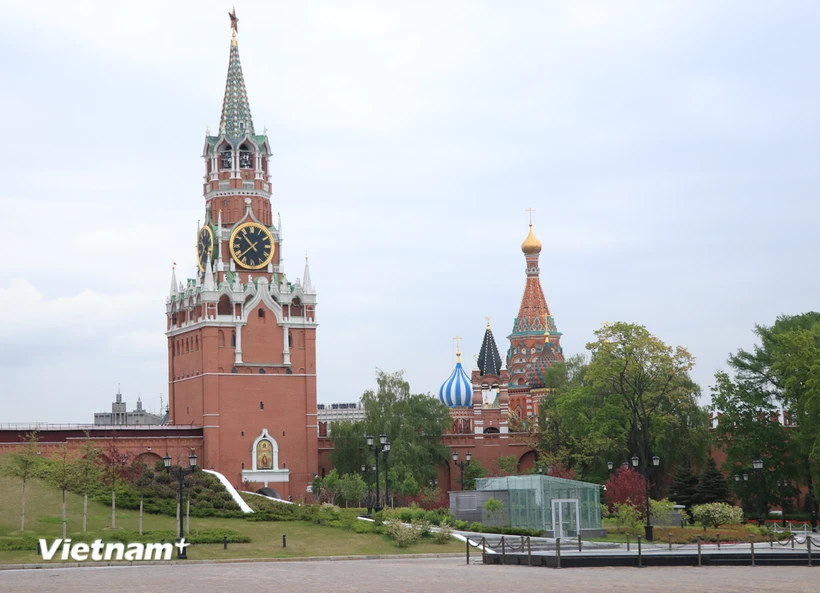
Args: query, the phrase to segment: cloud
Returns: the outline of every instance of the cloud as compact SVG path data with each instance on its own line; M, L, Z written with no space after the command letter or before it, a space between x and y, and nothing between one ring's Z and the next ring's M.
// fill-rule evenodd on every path
M466 360L478 347L489 314L502 351L524 287L524 261L518 247L526 235L525 208L535 207L535 231L542 243L542 282L568 353L580 352L600 322L621 319L643 323L668 343L687 345L698 358L696 378L705 386L728 352L749 344L751 326L814 307L820 286L817 233L819 171L814 164L820 121L814 103L820 84L813 76L820 12L813 2L792 2L788 11L773 11L770 3L647 2L537 3L448 2L254 3L240 9L240 51L256 128L267 127L272 145L273 210L283 214L287 276L301 277L306 249L319 295L319 401L353 400L373 382L372 368L406 368L414 390L434 391L453 368L451 336L464 335ZM0 144L5 175L1 196L0 306L11 312L0 336L9 410L21 420L88 420L121 381L126 395L167 391L164 308L172 260L180 278L194 273L194 225L204 217L201 150L205 125L217 128L229 48L226 8L221 3L49 3L9 5L0 24L0 55L15 56L0 69L0 84L15 91L0 98L9 142Z

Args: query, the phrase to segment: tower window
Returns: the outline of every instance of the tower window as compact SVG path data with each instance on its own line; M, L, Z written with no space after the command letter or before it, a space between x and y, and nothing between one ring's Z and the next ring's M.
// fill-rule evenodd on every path
M288 334L288 347L291 348L293 347L293 338L292 333L289 329Z
M266 374L266 372L264 368L260 368L259 370L259 374Z
M252 153L248 151L241 151L240 154L240 168L244 169L248 169L252 168Z
M231 341L231 346L232 348L236 348L236 333L234 332L232 332Z
M231 162L232 158L231 151L226 150L221 153L221 169L231 169Z
M260 410L264 410L264 402L260 401Z
M258 317L264 319L265 317L265 310L263 309L259 309L258 312Z
M231 373L236 374L238 374L238 369L235 367L233 367Z

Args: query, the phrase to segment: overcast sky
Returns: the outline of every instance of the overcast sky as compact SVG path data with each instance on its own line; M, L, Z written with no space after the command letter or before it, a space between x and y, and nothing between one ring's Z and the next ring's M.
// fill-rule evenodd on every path
M541 280L567 354L580 353L603 321L641 322L668 344L687 346L698 360L694 375L705 391L731 351L752 345L752 325L819 308L818 241L820 6L817 2L656 2L310 2L278 1L238 3L240 53L256 129L267 127L273 151L273 208L283 216L285 268L291 280L301 276L306 249L317 289L319 402L353 401L374 384L374 368L405 369L413 391L435 392L454 366L453 335L463 335L466 360L478 351L487 315L504 353L526 278L520 244L527 234L525 207L535 207L535 233L542 242ZM204 215L201 153L206 126L218 129L231 35L226 2L30 2L5 4L0 22L0 104L5 140L0 145L0 245L0 302L5 320L0 326L1 422L87 422L109 406L119 382L131 410L140 393L146 407L158 409L160 393L167 400L165 302L173 260L180 278L193 274L196 224Z

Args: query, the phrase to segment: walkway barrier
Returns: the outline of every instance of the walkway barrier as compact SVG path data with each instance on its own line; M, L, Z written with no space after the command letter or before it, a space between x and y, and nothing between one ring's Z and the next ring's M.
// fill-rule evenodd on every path
M726 563L756 566L773 562L803 562L794 552L796 545L806 545L806 562L809 567L813 565L812 553L818 553L820 538L812 537L810 533L805 535L792 534L782 539L768 538L769 549L765 548L766 539L758 539L751 534L748 541L715 542L709 545L700 534L694 543L673 544L673 534L669 533L667 542L647 542L641 535L637 536L637 550L633 552L629 543L624 550L623 544L592 542L584 542L581 537L563 538L545 538L525 536L483 536L479 539L466 537L466 564L470 564L470 546L481 549L482 564L507 564L551 566L555 568L584 565L607 566L638 566L688 563L698 566ZM763 550L757 544L764 543ZM567 542L573 545L567 548Z

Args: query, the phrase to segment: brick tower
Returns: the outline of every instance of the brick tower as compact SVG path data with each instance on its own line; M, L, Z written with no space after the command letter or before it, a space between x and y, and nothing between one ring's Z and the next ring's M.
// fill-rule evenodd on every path
M178 283L174 271L166 307L169 373L169 414L172 425L202 425L204 436L204 467L221 471L235 486L247 482L275 489L282 497L303 495L318 466L316 386L316 298L306 257L303 278L291 283L285 275L282 253L283 239L281 217L273 224L269 162L271 151L268 138L255 132L238 51L236 18L233 14L229 65L218 134L205 136L204 226L197 225L196 250L197 277Z
M537 407L543 392L531 392L543 388L543 375L547 368L558 362L564 361L560 338L562 334L558 332L541 287L539 261L542 245L534 235L530 217L529 234L521 246L526 262L526 282L518 314L515 319L512 332L508 337L510 344L507 354L507 367L510 378L509 389L510 411L521 418L526 418L537 414Z

